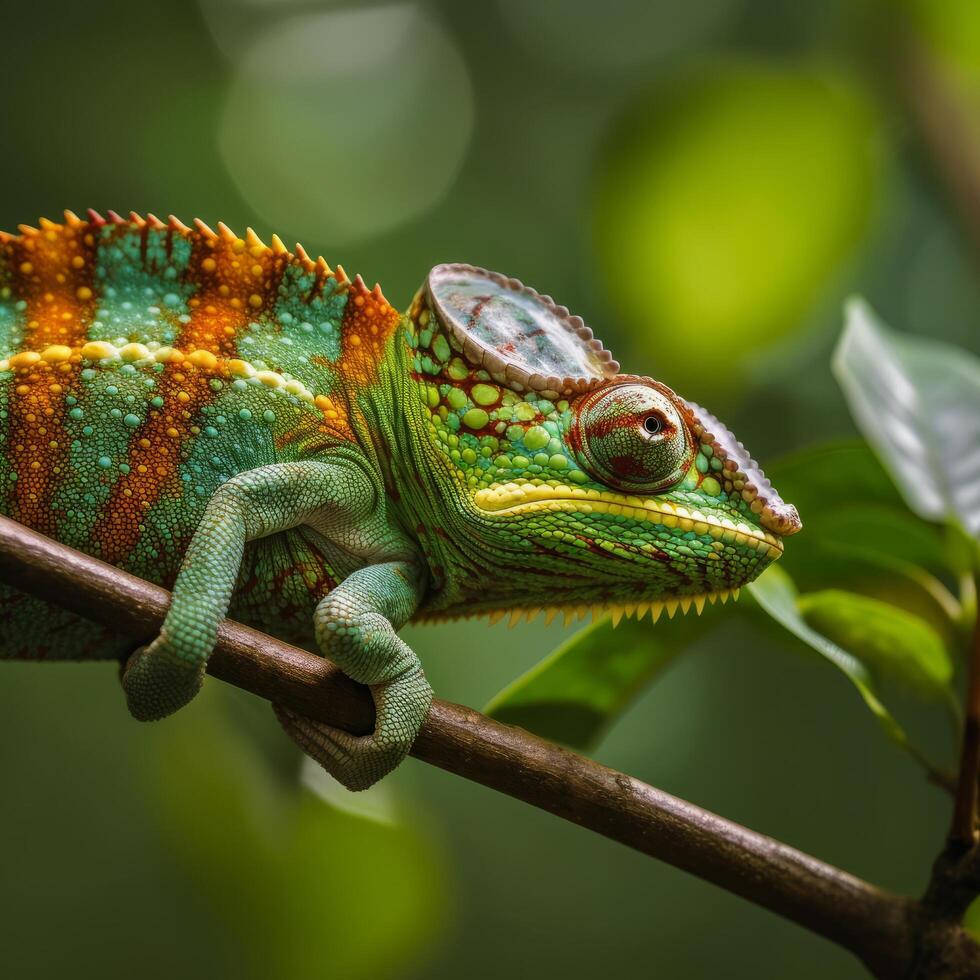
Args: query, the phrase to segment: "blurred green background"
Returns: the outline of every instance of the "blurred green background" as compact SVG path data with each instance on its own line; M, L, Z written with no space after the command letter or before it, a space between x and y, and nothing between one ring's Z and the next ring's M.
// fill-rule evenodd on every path
M894 327L980 349L980 297L969 221L942 178L950 147L968 161L980 151L980 7L973 1L795 0L492 0L472 4L222 0L81 3L8 4L0 15L5 85L0 104L0 228L85 208L150 211L277 234L383 284L390 301L404 309L431 264L462 260L516 275L582 314L630 371L652 374L723 417L763 462L818 441L855 434L828 365L846 295L860 291ZM0 970L9 977L378 978L663 976L681 978L862 977L860 966L837 948L701 882L501 796L410 761L368 799L353 799L305 768L262 703L217 684L177 718L149 727L130 722L111 665L2 664L0 687ZM739 621L676 663L625 715L596 753L602 761L896 890L920 891L948 820L948 800L882 737L843 677ZM439 695L478 706L569 634L560 627L473 624L406 629ZM948 131L947 96L962 127L937 150L935 131ZM923 738L949 751L939 723Z

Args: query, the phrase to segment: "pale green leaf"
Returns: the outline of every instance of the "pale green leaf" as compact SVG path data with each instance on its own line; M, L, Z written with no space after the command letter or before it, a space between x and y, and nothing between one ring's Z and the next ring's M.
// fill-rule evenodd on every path
M301 784L318 797L328 806L341 812L389 826L397 826L400 821L400 809L394 783L390 780L382 780L366 790L355 792L349 790L327 772L310 757L304 756L299 777Z
M896 334L879 322L865 302L856 299L848 305L846 326L834 356L833 366L859 428L891 474L910 508L926 519L959 524L977 539L980 534L980 360L966 351L930 340Z

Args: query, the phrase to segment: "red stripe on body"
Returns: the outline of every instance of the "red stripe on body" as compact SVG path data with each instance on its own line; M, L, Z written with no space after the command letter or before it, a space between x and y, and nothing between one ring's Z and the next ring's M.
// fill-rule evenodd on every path
M136 430L130 444L129 473L120 475L95 531L104 560L119 563L136 547L143 529L143 515L166 495L177 499L185 492L178 469L190 450L202 409L217 396L209 384L213 377L224 377L224 369L216 361L234 357L238 333L273 304L289 256L276 255L263 246L250 248L243 239L196 232L187 276L200 286L188 303L191 319L182 330L176 345L179 352L157 377L157 384L148 397L160 396L165 401L161 409L150 408L142 425Z

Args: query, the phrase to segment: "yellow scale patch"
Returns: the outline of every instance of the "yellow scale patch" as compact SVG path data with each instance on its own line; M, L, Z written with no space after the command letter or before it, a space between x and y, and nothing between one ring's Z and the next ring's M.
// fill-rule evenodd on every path
M283 391L317 407L329 421L340 420L341 414L336 403L326 395L315 395L301 381L270 370L256 370L249 362L235 358L220 358L208 350L198 349L185 353L172 347L131 343L121 347L102 341L91 341L78 348L61 345L51 345L40 351L26 350L0 360L0 371L29 369L39 363L58 364L69 361L75 357L107 364L115 362L140 364L159 363L176 364L186 362L206 372L244 379Z

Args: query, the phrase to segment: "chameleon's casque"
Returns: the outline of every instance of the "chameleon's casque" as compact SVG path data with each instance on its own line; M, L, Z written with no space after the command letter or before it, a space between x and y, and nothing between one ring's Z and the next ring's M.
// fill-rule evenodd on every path
M380 291L296 250L204 225L90 213L0 236L0 495L2 512L57 539L174 590L173 606L159 638L130 657L123 681L130 707L137 718L163 717L191 698L199 687L218 623L228 613L284 638L316 647L375 693L379 721L374 735L359 739L281 711L280 718L300 744L350 787L366 786L396 765L408 749L432 697L417 658L394 631L410 619L547 612L669 615L733 593L782 552L782 538L800 528L795 509L781 500L739 442L711 415L650 378L626 375L578 316L514 280L465 265L436 266L404 316L393 310ZM0 656L40 658L120 657L128 652L123 639L6 587L0 591Z

